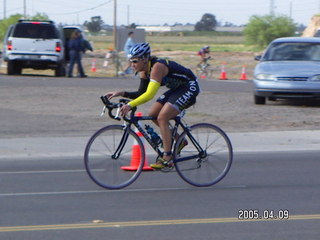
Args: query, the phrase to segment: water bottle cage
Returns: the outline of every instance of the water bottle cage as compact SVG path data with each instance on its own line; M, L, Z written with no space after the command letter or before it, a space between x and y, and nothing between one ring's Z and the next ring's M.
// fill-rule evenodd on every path
M152 142L156 145L158 145L162 144L162 141L159 135L155 132L154 132L153 128L148 125L146 125L145 128L150 137Z

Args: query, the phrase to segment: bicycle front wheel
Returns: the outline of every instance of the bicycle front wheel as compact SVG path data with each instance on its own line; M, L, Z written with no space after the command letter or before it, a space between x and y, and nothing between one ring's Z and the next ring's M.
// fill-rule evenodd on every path
M95 183L104 188L109 189L120 189L129 185L135 181L142 171L145 159L145 150L142 141L136 133L130 129L129 131L125 132L123 125L110 125L99 130L91 137L87 144L84 155L85 167L89 176Z
M231 166L233 158L233 152L231 143L227 135L218 127L214 125L205 123L191 125L189 134L185 131L181 134L176 143L174 149L174 163L177 172L183 180L194 186L203 187L214 185L224 178L228 172ZM188 143L179 154L179 145L187 139Z

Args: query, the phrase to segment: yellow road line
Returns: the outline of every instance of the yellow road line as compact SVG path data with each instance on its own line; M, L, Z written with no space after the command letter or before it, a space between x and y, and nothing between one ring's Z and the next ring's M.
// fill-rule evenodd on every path
M83 229L98 228L110 228L127 227L150 226L173 225L199 224L222 223L256 222L263 221L277 221L300 220L316 220L320 219L320 214L314 214L310 215L293 215L289 217L289 219L282 220L276 219L262 219L244 220L240 220L237 218L218 218L196 219L187 219L165 220L139 221L117 222L105 222L98 220L91 222L93 223L73 224L51 225L40 225L20 226L0 227L0 232L8 232L31 231L59 230Z

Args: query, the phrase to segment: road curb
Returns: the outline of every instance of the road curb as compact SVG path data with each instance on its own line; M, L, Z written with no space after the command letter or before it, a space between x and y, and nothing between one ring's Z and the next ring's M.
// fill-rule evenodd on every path
M17 159L37 159L70 158L78 157L82 158L86 144L90 136L86 137L44 137L22 138L0 138L0 160ZM316 131L289 131L259 132L227 133L232 143L235 154L239 153L270 152L297 151L316 151L320 149L320 130Z

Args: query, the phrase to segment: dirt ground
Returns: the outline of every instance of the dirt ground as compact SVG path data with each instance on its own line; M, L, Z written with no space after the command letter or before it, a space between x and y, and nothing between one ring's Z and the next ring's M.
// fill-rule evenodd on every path
M245 72L248 79L252 79L253 71L254 67L257 62L253 59L257 53L249 52L212 52L211 54L212 58L209 62L213 71L213 79L218 79L221 75L222 65L226 73L228 79L240 79L242 71L246 71ZM85 56L83 60L86 70L89 75L104 76L114 76L116 72L115 66L110 59L107 66L105 66L106 60L106 51L95 51L94 53L88 52ZM183 51L163 51L161 52L153 52L152 54L156 56L164 58L168 58L177 62L191 69L196 73L197 66L200 61L199 55L198 57L195 52ZM123 51L120 53L121 65L124 66L126 65ZM94 64L96 71L92 73L91 69Z
M102 85L94 87L90 82L90 78L85 79L67 78L54 80L44 76L38 76L32 79L37 82L30 85L28 79L21 78L17 80L13 77L2 82L0 90L0 106L1 116L0 120L1 136L19 136L78 135L89 134L106 124L118 124L114 121L106 117L100 119L99 115L102 106L99 100L100 95L115 89L115 80L110 78L98 78ZM266 105L254 105L253 96L251 90L238 92L224 91L208 91L202 88L202 92L195 107L191 107L188 111L186 118L189 124L200 122L209 122L217 125L229 132L264 131L303 130L320 130L319 101L278 101L274 102L268 101ZM237 80L240 76L241 66L246 63L248 79L252 78L252 71L255 64L252 53L219 53L214 56L214 63L225 61L228 77L236 80L226 80L231 83L235 81L241 82L247 88L252 85L252 81L243 81ZM95 58L88 56L83 59L89 76L108 76L108 68L101 67L105 57L98 58L96 54ZM198 59L193 53L170 52L169 57L190 66L194 66ZM97 72L91 72L90 65L92 59L96 59ZM139 109L146 114L150 104L148 103ZM168 57L169 53L162 52L156 55ZM200 81L222 81L215 79L203 79ZM77 85L74 81L81 81L82 85ZM131 89L134 90L137 83L133 83ZM217 71L217 79L221 72ZM12 83L18 81L16 85Z
M119 124L122 123L111 119L107 116L102 117L98 116L103 108L99 98L102 94L120 87L114 79L108 78L91 79L67 78L59 79L44 77L32 77L28 78L12 78L1 80L0 97L0 136L5 137L56 136L88 136L98 129L108 124ZM272 102L268 101L266 105L254 105L252 92L248 91L235 92L224 90L229 84L223 84L219 91L202 89L195 106L188 109L185 119L190 124L202 122L207 122L218 125L227 132L250 132L296 130L320 130L320 116L319 112L320 102L308 101L280 101ZM124 79L120 81L132 81L132 86L128 88L128 83L122 86L129 90L134 90L138 83L138 79ZM145 116L148 112L152 101L138 108ZM247 89L251 81L240 82ZM220 80L205 80L203 82L222 81ZM235 80L230 80L231 85ZM165 89L161 89L159 95ZM90 83L94 81L99 84Z
M227 79L239 79L243 71L245 72L247 79L252 79L253 69L257 62L253 59L257 53L249 52L211 52L212 59L209 60L210 68L213 69L212 79L219 79L221 76L221 71L223 66ZM115 65L111 59L106 59L107 51L99 50L100 51L95 50L94 52L87 52L83 57L82 63L83 63L86 74L95 77L113 77L117 73ZM196 73L197 65L200 61L200 59L195 52L183 51L163 51L161 52L153 52L153 55L163 58L167 58L175 61L191 69ZM43 70L23 69L23 73L33 74L34 73L53 75L54 74L53 70ZM119 55L121 64L118 70L119 71L126 67L126 62L123 51ZM6 72L6 63L1 62L0 73L5 74Z

